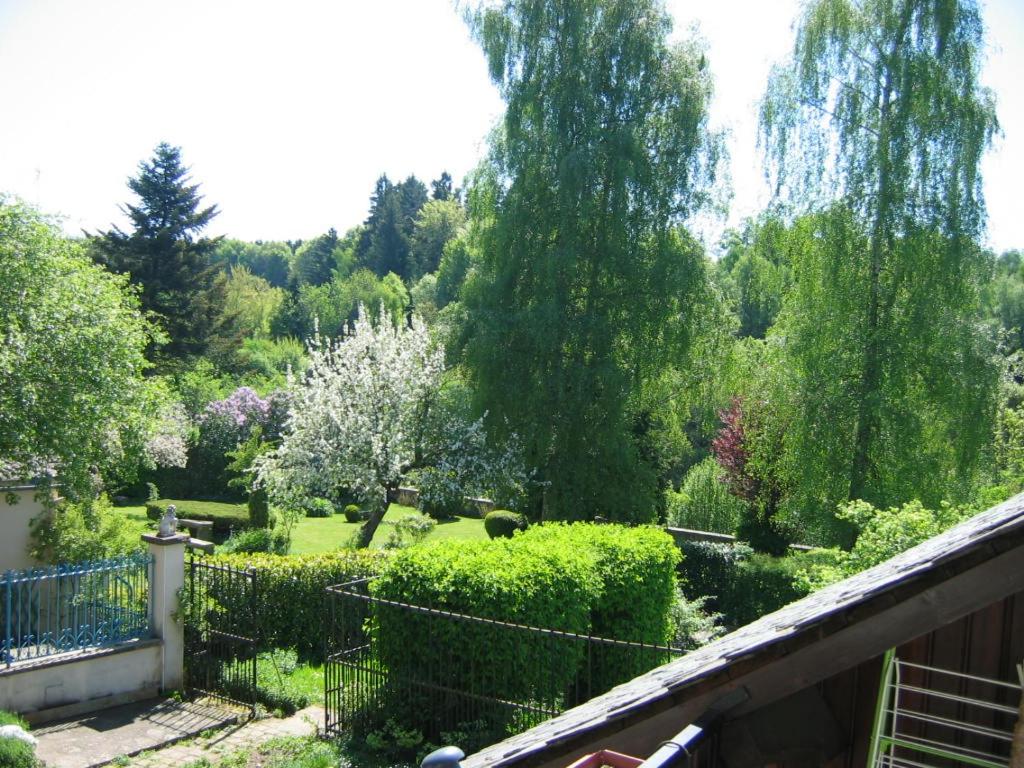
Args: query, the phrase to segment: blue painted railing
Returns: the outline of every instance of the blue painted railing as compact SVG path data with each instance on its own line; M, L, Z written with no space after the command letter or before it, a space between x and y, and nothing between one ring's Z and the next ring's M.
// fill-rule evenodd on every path
M5 572L0 578L0 659L7 667L16 662L86 649L109 646L150 635L149 596L152 556L146 553L84 563Z

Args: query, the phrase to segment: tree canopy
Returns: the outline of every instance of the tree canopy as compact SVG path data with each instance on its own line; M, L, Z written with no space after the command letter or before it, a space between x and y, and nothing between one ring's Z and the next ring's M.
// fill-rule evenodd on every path
M544 515L567 518L601 513L619 519L651 520L660 498L657 463L645 442L655 421L643 404L643 387L685 356L705 282L702 250L678 225L706 203L719 148L706 123L712 83L704 51L695 41L669 45L670 18L659 2L533 0L482 5L469 17L508 109L492 142L490 156L469 195L469 207L481 226L481 260L464 294L471 325L466 355L481 410L487 410L499 435L510 429L522 436L528 464L537 467L545 488Z
M139 285L142 310L153 314L167 336L167 344L154 354L161 363L203 353L215 329L223 302L223 282L211 258L219 240L200 237L201 233L218 213L216 206L203 207L197 184L190 184L189 169L181 163L181 149L162 142L157 146L151 160L140 162L138 175L128 181L129 188L139 199L138 204L125 204L122 208L132 224L130 233L115 227L92 238L96 258L115 272L128 275L132 285Z
M156 410L156 402L142 375L148 366L143 353L154 331L140 313L137 292L129 288L127 277L110 274L90 261L80 244L65 239L57 227L22 202L0 197L0 438L0 464L3 472L33 473L46 468L57 472L67 495L91 492L94 475L122 469L140 459L148 425Z

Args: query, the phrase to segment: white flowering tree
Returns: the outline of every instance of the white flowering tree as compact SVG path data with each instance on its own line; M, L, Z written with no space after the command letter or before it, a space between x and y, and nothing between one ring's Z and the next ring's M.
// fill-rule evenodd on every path
M404 475L422 462L422 432L425 416L440 385L444 368L443 349L431 342L428 331L418 318L396 327L382 307L379 321L373 322L361 305L351 333L333 341L315 336L309 343L310 366L302 378L290 384L291 408L281 446L256 460L257 477L278 504L294 506L311 497L338 498L343 488L357 493L368 508L369 517L359 534L359 546L368 546L386 511L388 491L398 487Z

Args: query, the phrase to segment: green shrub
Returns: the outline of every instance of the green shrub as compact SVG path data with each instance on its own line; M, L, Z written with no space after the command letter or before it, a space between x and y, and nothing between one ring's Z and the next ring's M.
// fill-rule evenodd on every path
M232 534L223 544L219 545L217 551L222 554L241 553L248 554L261 552L262 553L287 554L288 542L279 531L272 531L266 528L252 528Z
M48 563L76 563L125 555L144 550L144 546L135 529L125 525L125 517L114 508L105 494L94 500L77 503L64 503L51 512L44 512L32 522L32 536L31 555L38 561Z
M247 503L250 523L254 528L267 528L270 522L269 513L269 505L266 490L262 488L255 488L250 492Z
M732 494L722 480L722 469L714 457L709 457L691 468L684 477L679 492L668 491L666 495L667 506L666 518L669 526L727 534L735 533L745 506L744 502Z
M726 629L719 623L721 614L709 613L706 609L707 597L702 597L692 600L688 599L680 589L671 612L674 629L673 646L686 650L692 650L700 647L715 639L724 633Z
M506 510L494 510L486 515L484 519L484 527L490 539L499 538L511 538L516 531L524 531L529 523L524 515Z
M155 501L159 499L160 495L159 490L155 483L151 482L146 482L147 494L147 501Z
M398 551L386 564L379 579L371 584L371 593L378 597L515 623L586 633L590 627L590 607L600 594L596 571L588 554L562 540L544 543L500 539L486 542L440 541ZM371 630L379 660L395 680L422 679L426 673L434 684L478 693L502 700L550 702L565 695L583 658L583 644L493 625L461 621L378 605L374 607ZM442 704L405 696L376 701L378 726L390 717L433 738L436 723L454 720L457 713L441 711ZM507 713L507 708L496 707L494 718ZM372 722L375 713L366 710L365 715Z
M312 498L304 506L306 517L313 518L330 518L334 513L334 506L329 500L321 498Z
M214 533L227 534L233 529L250 527L249 511L243 504L190 500L161 499L154 502L147 502L145 506L147 514L152 520L159 520L164 514L168 505L175 504L177 517L212 522Z
M671 614L677 598L676 568L682 557L672 538L660 528L580 523L548 523L530 528L513 539L513 546L527 544L571 548L580 551L595 565L600 584L599 593L591 609L592 632L597 636L664 646L670 645L675 634ZM592 663L592 684L595 695L668 660L668 656L651 652L605 648Z
M707 609L721 615L723 624L730 629L735 629L808 594L809 590L796 583L797 574L806 567L812 555L794 552L780 557L755 552L747 545L740 543L734 545L699 542L684 542L680 545L684 555L681 571L684 592L688 599L706 598Z
M19 740L11 738L0 738L0 765L4 768L38 768L43 765L35 756L35 748L31 745ZM24 729L29 730L27 723L17 715L0 709L0 726L7 725L17 725Z
M354 504L350 504L345 507L344 512L345 519L349 523L357 523L363 521L363 516L362 512L358 506Z
M385 553L368 550L342 550L337 552L286 556L263 553L245 554L219 554L209 559L211 563L242 569L250 568L257 573L257 601L256 614L260 618L262 647L294 648L302 658L322 659L324 649L325 587L377 574L387 558ZM218 596L222 603L230 601L235 593Z
M437 523L432 517L421 513L413 513L404 515L395 521L383 521L392 529L383 545L384 549L396 549L414 545L420 543L433 531Z

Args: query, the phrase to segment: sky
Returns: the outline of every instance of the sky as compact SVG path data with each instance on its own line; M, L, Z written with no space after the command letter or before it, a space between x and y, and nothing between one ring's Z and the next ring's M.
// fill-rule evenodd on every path
M450 0L5 0L0 0L0 69L3 85L0 121L0 191L19 195L47 212L62 215L67 232L94 231L125 222L117 206L133 199L125 184L161 140L177 145L207 201L222 210L208 231L248 240L307 239L334 227L340 232L363 221L375 180L382 172L397 180L413 174L428 183L446 169L458 182L485 154L487 133L502 114L503 105L487 74L484 59ZM761 210L770 199L758 150L756 110L771 65L789 52L799 0L666 0L680 36L696 24L707 41L716 88L711 121L728 132L732 197L728 218L700 225L706 241L713 245L721 229ZM1024 246L1024 0L990 0L982 3L991 45L983 81L996 91L1003 134L982 165L989 213L989 245L998 251Z

